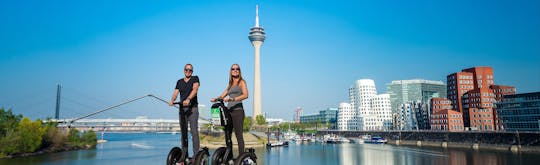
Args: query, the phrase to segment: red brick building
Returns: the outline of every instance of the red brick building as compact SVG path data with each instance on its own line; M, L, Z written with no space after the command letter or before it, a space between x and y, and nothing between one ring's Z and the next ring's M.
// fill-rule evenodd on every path
M437 130L458 131L463 131L464 129L462 114L459 112L453 110L445 109L446 110L441 110L434 112L431 116L430 125L431 123L431 129L433 130Z
M430 100L431 114L433 114L441 110L453 109L452 106L451 101L449 99L445 98L433 98Z
M431 112L430 119L431 130L439 130L456 131L460 131L464 130L462 115L461 113L451 109L453 109L451 100L444 98L432 98L430 101Z
M462 114L464 125L465 128L469 128L473 130L502 130L502 125L498 120L496 113L494 109L494 103L498 100L502 99L502 96L506 94L515 94L515 87L507 86L494 85L493 69L490 67L480 66L482 67L476 67L465 69L460 72L454 73L447 76L447 94L451 104L451 107Z

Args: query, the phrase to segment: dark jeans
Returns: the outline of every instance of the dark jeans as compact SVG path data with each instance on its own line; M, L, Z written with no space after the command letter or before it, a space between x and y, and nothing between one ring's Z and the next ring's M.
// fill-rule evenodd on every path
M245 116L245 114L243 108L241 109L236 109L231 111L231 115L234 132L238 143L238 147L239 155L244 152L244 148L243 129L243 123Z
M194 106L191 108L191 112L189 112L188 111L186 120L189 125L189 129L191 133L192 139L193 155L195 155L199 150L200 144L199 140L198 125L199 112L198 111L198 106Z

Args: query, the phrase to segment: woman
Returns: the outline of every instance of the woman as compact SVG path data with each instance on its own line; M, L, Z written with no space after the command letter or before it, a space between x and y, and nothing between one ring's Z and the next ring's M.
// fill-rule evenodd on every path
M242 100L248 99L248 93L246 83L242 77L240 68L238 64L232 64L230 71L230 75L228 87L225 90L218 98L223 100L228 103L227 107L231 110L231 114L233 127L238 144L239 155L244 152L243 127L243 121L245 117L244 109L242 104ZM212 98L210 102L215 102L217 98Z

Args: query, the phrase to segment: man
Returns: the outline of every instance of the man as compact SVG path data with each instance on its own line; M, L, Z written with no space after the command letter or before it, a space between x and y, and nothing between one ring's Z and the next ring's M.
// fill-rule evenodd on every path
M179 94L180 94L180 98L183 106L189 106L192 112L187 112L186 120L188 121L192 138L194 156L199 150L199 144L200 146L198 131L198 115L199 117L198 108L198 103L197 94L199 86L199 80L198 76L192 76L193 72L193 66L190 64L186 64L184 67L184 73L185 77L177 81L176 86L169 104L171 107Z

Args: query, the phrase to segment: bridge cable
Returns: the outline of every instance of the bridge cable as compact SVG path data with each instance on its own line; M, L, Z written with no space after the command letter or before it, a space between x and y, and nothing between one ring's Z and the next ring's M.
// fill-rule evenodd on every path
M130 103L141 99L147 97L151 97L161 101L167 104L169 103L165 100L151 94L147 94L149 95L146 95L130 100L120 103L120 104L109 107L102 110L97 111L81 117L76 118L70 121L69 120L69 125L70 124L78 120L92 116L97 114L114 108ZM210 120L208 119L204 119L206 118L198 117L204 120ZM177 107L179 106L175 105L173 106L179 108Z

